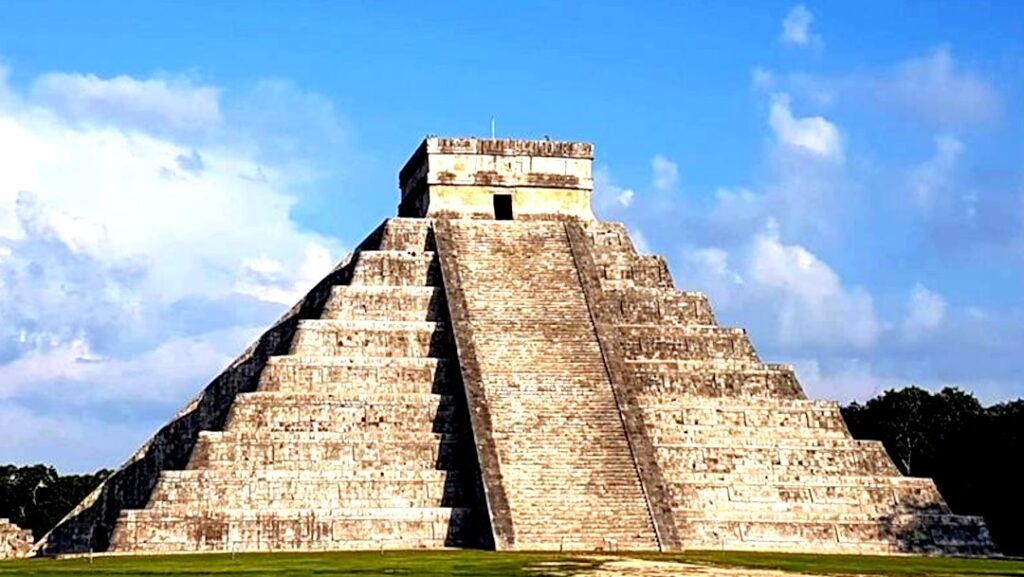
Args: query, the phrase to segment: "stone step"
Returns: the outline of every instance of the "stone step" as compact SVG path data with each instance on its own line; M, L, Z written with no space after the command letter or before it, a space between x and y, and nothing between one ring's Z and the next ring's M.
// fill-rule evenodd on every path
M573 516L571 510L566 510L563 515L552 514L547 523L539 522L521 521L515 525L517 543L530 543L530 550L543 551L652 551L651 537L648 532L631 531L627 528L632 520L621 519L619 523L602 522L595 519L591 525L569 521Z
M330 320L359 320L415 322L420 321L437 321L443 319L447 314L443 291L440 287L399 286L343 285L333 287L321 315L321 319Z
M254 470L230 469L186 469L182 470L165 470L160 473L161 482L168 480L174 482L196 482L206 484L221 484L242 483L260 479L273 480L282 480L307 478L311 475L310 471L295 469L258 469ZM350 481L442 481L449 476L460 472L435 469L396 469L370 468L366 469L336 469L316 471L314 476L324 482L340 483Z
M806 398L792 369L766 365L748 366L740 369L712 367L694 370L681 368L675 365L663 366L645 363L627 363L626 368L626 377L629 383L647 395L666 399L676 399L690 397L724 397L735 398L756 397L794 399Z
M845 449L766 449L750 448L717 450L706 448L682 448L674 446L656 446L660 469L679 475L697 471L743 475L791 471L807 475L832 475L849 474L872 475L895 475L899 473L880 445L866 444L860 447Z
M403 251L430 251L434 250L433 244L430 240L429 232L431 224L430 220L418 218L405 218L397 217L388 219L385 224L380 243L380 250Z
M383 357L449 357L454 351L450 334L441 323L432 322L362 321L321 320L302 320L299 324L291 345L290 354L302 356L335 356L352 357L361 355Z
M681 483L705 486L710 485L736 486L757 485L777 487L894 487L902 486L921 487L932 482L930 479L887 475L866 475L844 474L820 475L804 474L787 471L770 472L746 475L703 471L695 471L679 477L677 481Z
M690 538L694 546L713 543L729 549L748 549L790 551L829 552L852 551L861 552L875 548L881 553L918 552L947 553L975 551L981 552L990 548L987 531L981 518L949 515L844 516L828 522L795 520L784 517L763 517L756 520L737 521L695 516L691 513L679 513L677 518L694 530Z
M639 287L644 288L660 288L673 289L674 285L664 258L652 255L624 255L616 251L594 250L594 259L599 271L602 287L606 290L619 290Z
M774 411L819 412L833 414L840 414L838 402L832 401L809 399L772 399L762 398L728 399L702 398L693 397L681 401L673 400L669 401L670 404L682 404L685 409L715 410L727 412Z
M703 292L680 292L670 288L660 287L625 287L603 291L604 297L608 303L613 314L612 321L619 325L632 324L705 325L717 325L708 298Z
M372 430L347 432L343 433L322 431L316 432L286 432L260 431L242 432L220 431L201 431L198 439L209 438L212 442L241 443L257 442L280 443L331 443L343 441L355 443L365 443L369 444L385 442L396 443L443 443L472 442L472 433L468 430L455 433L436 433L425 431L393 431L382 437L379 431Z
M444 479L415 481L368 480L340 482L320 479L313 475L283 479L253 479L207 484L187 481L175 482L164 480L157 485L146 509L152 511L202 513L230 509L261 511L284 509L362 509L389 508L472 507L476 501L477 479L451 471Z
M307 391L340 392L377 389L387 392L417 392L452 393L459 388L460 379L458 363L443 359L424 357L377 357L357 356L353 357L289 355L270 357L260 376L259 391Z
M759 360L755 351L743 329L714 326L680 325L619 325L618 330L619 345L626 360L645 359L645 360L734 359L756 362Z
M669 447L677 449L687 449L717 451L732 451L739 454L751 450L824 450L841 449L854 450L867 444L876 445L877 441L858 440L848 437L823 437L813 436L805 437L786 435L784 429L774 431L779 432L780 436L766 435L758 435L751 437L732 434L716 434L713 430L699 441L680 441L674 442L659 438L658 446Z
M685 470L708 470L712 472L732 472L744 471L749 468L792 469L803 471L807 474L822 474L815 471L832 470L862 475L898 475L899 471L893 465L881 443L876 441L852 441L851 446L817 447L781 447L747 446L735 447L680 445L660 445L656 447L662 460L678 460Z
M318 395L304 397L303 402L291 402L285 394L278 401L270 402L259 395L271 395L275 393L248 393L239 395L229 414L226 429L235 432L246 432L256 430L279 431L326 431L343 432L369 429L446 432L460 432L464 427L463 412L449 397L441 395L424 395L422 399L396 400L359 400L326 397Z
M767 439L791 438L796 442L810 441L815 439L840 441L851 439L845 428L768 426L739 426L714 424L690 425L681 426L671 420L665 419L650 418L650 415L645 415L652 443L656 445L668 445L685 444L700 445L706 443L719 443L723 437L730 437L737 440L737 444L741 445L746 442L757 443Z
M674 496L672 508L682 514L684 510L697 510L720 517L739 520L756 519L782 511L787 511L807 519L830 519L842 514L870 514L877 515L899 513L950 513L949 509L933 487L928 491L907 486L868 486L864 487L824 486L808 487L798 486L748 485L738 484L733 486L684 483L669 483L670 493Z
M421 286L441 286L440 272L438 268L435 253L431 252L382 250L384 251L363 251L358 254L351 284L356 285Z
M478 403L486 402L491 419L491 436L518 548L557 550L564 539L587 540L582 549L601 548L604 538L617 539L624 548L656 546L654 534L607 371L564 224L557 222L518 222L512 225L454 221L437 231L437 246L444 259L456 254L457 284L446 289L464 302L450 304L463 308L479 366Z
M749 401L761 399L744 398L730 399L736 403L720 403L716 406L699 403L691 403L689 398L666 402L661 399L642 396L640 402L646 421L658 429L685 427L714 426L722 427L731 434L747 428L790 428L795 431L806 429L826 431L836 431L848 436L838 405L810 404L790 404L806 402L800 400L778 399L780 407L772 408L747 404ZM756 437L756 431L751 431L746 437Z
M297 440L278 434L269 439L267 435L233 435L228 437L201 435L190 460L189 468L289 468L308 469L352 467L383 467L396 466L434 468L448 470L472 466L475 462L475 446L465 438L455 438L449 441L428 440L417 442L404 442L384 440L371 442L347 440L340 435L333 439Z
M755 370L773 370L794 372L794 368L791 364L779 363L768 363L746 359L710 358L712 359L634 359L625 361L626 366L636 368L640 370L647 370L669 372L694 372L717 371L721 372Z
M255 511L247 510L224 510L202 514L179 513L173 514L160 511L130 510L122 512L111 540L110 550L135 552L301 550L438 548L463 544L461 537L465 526L473 522L473 511L462 508L380 508L374 509L294 510Z

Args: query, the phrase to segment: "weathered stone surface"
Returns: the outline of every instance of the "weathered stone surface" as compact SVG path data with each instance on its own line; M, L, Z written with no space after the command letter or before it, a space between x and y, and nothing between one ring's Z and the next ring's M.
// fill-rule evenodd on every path
M0 518L0 560L21 558L26 555L32 547L34 540L30 530L20 528L19 526L4 518Z
M987 553L995 549L981 519L953 515L929 479L903 479L879 442L852 440L835 403L806 400L790 366L762 364L744 331L718 327L706 299L686 292L670 298L672 279L649 258L637 254L622 225L583 222L589 234L591 257L577 260L594 266L603 286L603 295L588 294L592 309L603 300L594 321L617 333L611 341L626 360L621 385L635 393L645 425L634 429L648 436L671 501L671 510L684 547L847 553Z
M364 549L469 546L508 549L654 549L713 548L841 553L988 553L995 550L982 519L954 515L930 480L902 477L879 442L852 440L835 402L807 400L791 366L763 363L743 330L719 326L706 294L677 291L664 258L638 254L623 225L594 221L590 208L592 146L548 141L428 139L401 172L402 214L419 217L389 219L35 547L37 554L91 551L143 552ZM0 522L9 549L24 550L24 536ZM512 214L499 207L494 195L511 195Z
M514 532L512 547L526 549L595 548L649 549L658 547L654 531L579 278L568 237L562 222L509 222L464 220L448 222L450 238L437 237L438 250L455 253L455 264L479 367L477 394L483 394L489 407L491 427ZM464 327L456 322L456 333Z
M551 217L557 215L569 215L581 218L594 218L591 211L592 175L592 146L586 144L543 141L427 138L399 174L402 199L399 211L400 216L433 217L456 214L464 218L493 218L495 194L508 195L512 213L519 217Z

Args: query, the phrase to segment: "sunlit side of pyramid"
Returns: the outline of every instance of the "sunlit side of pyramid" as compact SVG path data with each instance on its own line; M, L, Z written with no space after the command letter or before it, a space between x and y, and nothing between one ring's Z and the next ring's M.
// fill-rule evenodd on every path
M428 138L401 171L399 216L388 220L35 547L38 554L96 551L147 552L475 547L506 549L645 550L699 548L864 553L989 553L995 551L982 519L953 515L930 479L902 477L880 443L852 440L835 403L807 400L790 367L761 362L743 330L718 326L704 294L676 291L663 258L637 254L623 225L596 221L590 209L592 145L566 142Z

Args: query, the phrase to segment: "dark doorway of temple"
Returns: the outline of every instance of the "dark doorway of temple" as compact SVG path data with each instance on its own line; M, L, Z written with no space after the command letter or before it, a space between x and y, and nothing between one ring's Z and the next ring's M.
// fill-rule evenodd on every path
M512 196L509 194L497 194L493 196L495 220L513 220L512 201Z

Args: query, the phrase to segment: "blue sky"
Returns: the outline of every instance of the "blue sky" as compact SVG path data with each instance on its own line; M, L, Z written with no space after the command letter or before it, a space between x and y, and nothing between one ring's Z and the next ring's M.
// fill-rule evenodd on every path
M50 462L70 471L117 465L397 205L397 170L425 134L486 136L495 117L499 136L585 140L597 144L595 208L603 218L625 221L643 249L667 256L680 289L708 291L722 323L748 327L764 359L793 363L810 395L841 400L864 399L896 385L961 386L988 403L1020 397L1024 387L1024 48L1024 8L1013 2L720 3L714 6L665 3L377 3L11 2L0 7L0 462Z

